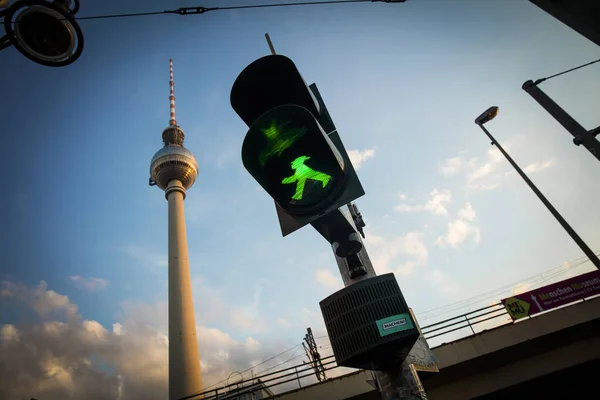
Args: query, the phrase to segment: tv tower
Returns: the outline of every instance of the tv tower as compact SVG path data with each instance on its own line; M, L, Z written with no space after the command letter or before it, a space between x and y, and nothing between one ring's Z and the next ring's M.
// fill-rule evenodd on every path
M170 60L170 116L169 125L162 133L163 147L152 158L150 169L150 186L156 186L165 191L165 196L168 202L168 269L169 377L169 400L176 400L202 391L202 383L190 273L184 211L184 200L186 196L186 190L192 186L198 174L198 165L193 153L183 146L184 132L177 124L175 114L175 102L172 60Z

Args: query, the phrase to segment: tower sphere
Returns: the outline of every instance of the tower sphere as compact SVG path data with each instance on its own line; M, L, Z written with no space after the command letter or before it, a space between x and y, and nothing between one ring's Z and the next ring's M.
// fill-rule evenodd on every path
M187 189L192 186L196 179L198 174L198 164L192 152L181 146L173 144L167 144L155 154L151 161L150 171L151 177L159 188L165 190L169 182L174 179L181 181L183 186Z

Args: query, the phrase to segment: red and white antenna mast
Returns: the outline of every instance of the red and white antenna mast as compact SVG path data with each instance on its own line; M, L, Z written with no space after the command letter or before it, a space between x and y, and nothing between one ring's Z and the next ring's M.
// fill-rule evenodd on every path
M169 98L170 102L170 119L169 124L172 126L177 126L175 111L175 102L174 89L174 85L173 66L172 59L170 59L170 94Z

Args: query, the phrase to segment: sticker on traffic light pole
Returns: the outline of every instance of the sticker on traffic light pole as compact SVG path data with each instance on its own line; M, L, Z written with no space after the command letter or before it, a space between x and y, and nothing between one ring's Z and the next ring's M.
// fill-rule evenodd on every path
M242 160L245 167L257 181L275 200L280 206L292 213L310 213L321 207L325 208L337 195L345 180L345 168L343 159L333 144L328 138L311 112L301 106L293 105L285 105L274 108L262 115L252 124L242 146Z

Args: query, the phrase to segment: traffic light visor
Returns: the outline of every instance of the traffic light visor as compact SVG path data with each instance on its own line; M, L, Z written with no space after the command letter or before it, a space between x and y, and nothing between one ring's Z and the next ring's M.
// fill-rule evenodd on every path
M283 55L270 55L261 58L248 65L239 75L233 85L230 96L230 101L233 108L243 121L250 127L256 119L269 110L278 106L288 104L295 104L304 107L316 116L320 113L318 102L302 77L293 61Z

